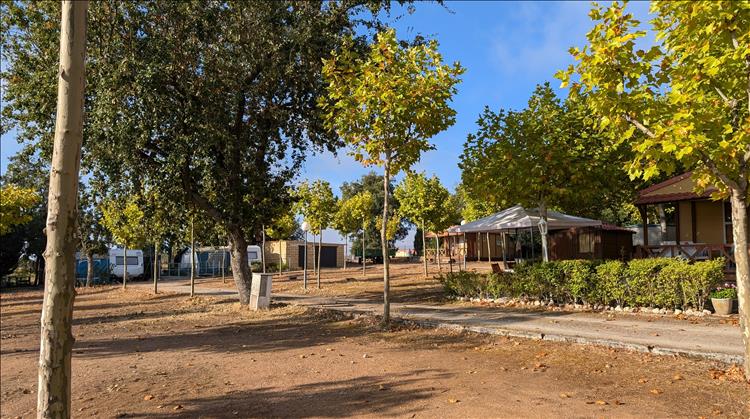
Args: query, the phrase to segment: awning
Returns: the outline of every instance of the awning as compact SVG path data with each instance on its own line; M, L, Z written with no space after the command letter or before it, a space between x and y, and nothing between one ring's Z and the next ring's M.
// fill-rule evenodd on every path
M521 205L517 205L475 221L470 222L452 229L452 231L463 233L478 232L490 232L521 228L537 227L540 219L539 213L538 209L524 209ZM569 215L549 210L547 216L548 230L557 230L578 227L601 226L602 221Z

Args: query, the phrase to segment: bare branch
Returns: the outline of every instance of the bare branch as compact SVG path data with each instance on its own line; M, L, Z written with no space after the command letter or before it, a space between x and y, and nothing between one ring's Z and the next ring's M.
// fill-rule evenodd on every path
M719 95L722 99L729 107L733 109L735 107L736 107L737 103L736 99L730 99L722 92L720 88L715 86L714 88Z
M626 114L624 114L624 116L625 120L632 124L639 130L651 138L656 138L655 134L651 131L644 125L642 123Z

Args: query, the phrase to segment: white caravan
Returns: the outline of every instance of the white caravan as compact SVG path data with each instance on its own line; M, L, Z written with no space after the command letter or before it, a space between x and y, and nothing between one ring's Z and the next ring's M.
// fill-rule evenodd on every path
M144 275L144 259L142 250L134 249L128 249L127 254L127 271L129 279L141 277ZM122 279L125 271L124 250L123 248L109 249L109 261L112 272L110 273L114 276Z

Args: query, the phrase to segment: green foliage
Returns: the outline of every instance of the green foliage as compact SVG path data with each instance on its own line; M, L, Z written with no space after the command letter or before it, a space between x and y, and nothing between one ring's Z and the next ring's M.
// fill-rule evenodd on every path
M467 219L474 220L492 211L517 204L532 208L537 206L554 207L580 215L596 217L605 210L618 215L622 206L632 200L636 186L622 169L621 150L604 148L606 138L595 129L586 108L584 99L560 101L548 84L537 86L525 109L518 111L500 109L497 113L486 108L477 121L478 131L467 136L459 166L462 170L462 186L461 191Z
M366 35L380 25L381 11L390 9L390 1L357 0L341 2L299 2L282 0L267 2L185 2L136 0L127 2L107 1L92 2L88 10L88 39L86 51L86 86L83 161L92 171L102 172L112 185L123 184L136 177L160 184L161 200L198 208L235 237L252 237L290 205L288 186L311 151L335 150L342 142L323 126L323 115L317 100L327 93L322 78L323 59L341 47L343 38L353 33ZM50 160L54 127L58 63L60 2L2 2L1 31L2 54L2 132L13 129L26 144L24 156L39 156L42 163ZM347 41L353 47L364 44L364 37Z
M141 245L146 239L146 228L142 222L144 217L143 210L132 200L125 201L122 199L109 199L101 203L102 223L109 231L116 242L131 249Z
M721 289L715 290L711 292L710 297L716 299L737 299L737 290L734 288L723 288Z
M371 224L372 210L374 207L374 200L372 194L368 191L362 191L346 199L339 200L338 204L338 208L334 218L334 226L336 230L346 235L357 233ZM400 220L393 218L399 222L396 227L400 227ZM398 233L395 231L394 236Z
M594 4L589 17L596 23L587 36L589 44L582 48L571 48L570 52L577 62L557 75L563 82L563 86L570 85L572 95L585 95L599 127L607 131L612 145L626 144L633 152L632 163L629 167L631 176L649 179L663 171L672 172L678 163L688 170L694 170L699 189L714 184L724 191L745 189L748 179L747 165L750 160L750 102L747 73L750 68L750 7L747 2L693 2L689 3L662 1L651 3L651 26L656 36L657 43L643 50L641 40L649 34L627 9L626 4L615 1L607 5Z
M305 221L309 223L312 234L319 234L331 225L334 218L337 205L337 201L333 193L329 182L321 180L316 180L311 183L305 181L298 185L293 194L297 200L295 207L298 212L303 215Z
M292 212L287 212L275 218L271 224L266 227L265 234L270 238L276 240L287 240L294 237L300 229L300 226L296 218Z
M380 241L375 239L380 236L380 226L376 225L375 220L378 217L382 217L382 211L384 202L385 192L383 187L384 177L372 171L363 175L360 179L350 182L344 182L341 187L341 192L342 200L346 201L358 194L363 193L369 194L371 200L371 205L365 205L362 207L369 211L369 216L361 218L365 221L365 227L367 238L367 249L378 249L382 252ZM395 216L400 210L400 203L394 194L394 188L392 182L389 182L388 193L389 209L389 219L397 218L402 219L394 240L402 240L408 233L408 227L404 219ZM356 236L352 244L352 249L361 249L360 237Z
M702 310L712 288L724 281L724 269L726 261L723 257L691 265L691 274L687 282L683 283L683 298L686 304Z
M624 306L627 293L626 271L627 265L619 260L610 260L602 263L596 267L596 272L594 276L595 283L594 288L593 299L607 305L615 304L620 306Z
M400 204L399 213L416 225L421 227L423 223L426 230L434 232L442 231L458 222L457 203L435 175L428 179L423 173L407 173L402 182L395 188L394 193Z
M690 264L681 259L635 259L627 263L616 261L601 262L585 260L569 260L540 263L520 263L512 273L492 274L481 274L473 272L461 272L442 275L438 278L443 285L446 293L451 296L532 298L542 300L551 300L561 303L583 303L608 305L653 306L664 308L692 307L701 311L712 287L723 280L725 262L722 258Z
M25 224L31 221L33 217L33 210L40 201L40 197L33 189L27 188L22 188L12 184L4 184L0 189L0 236L4 235L10 232L12 227Z
M448 105L456 90L455 86L459 81L458 77L464 71L457 62L452 66L443 65L436 40L404 48L400 43L393 28L377 34L375 42L363 56L350 37L340 50L332 52L332 58L324 60L323 74L328 84L328 99L320 99L320 105L326 114L326 125L354 148L353 157L367 166L374 165L381 166L386 165L392 175L409 168L419 160L422 152L432 149L429 139L453 124L455 120L455 111Z

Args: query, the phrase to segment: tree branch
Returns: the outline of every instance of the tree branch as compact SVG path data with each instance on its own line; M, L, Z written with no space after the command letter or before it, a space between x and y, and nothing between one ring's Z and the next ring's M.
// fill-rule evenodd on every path
M656 138L655 134L651 131L645 126L642 123L626 114L624 114L624 116L625 120L632 124L639 130L649 137L652 138Z

